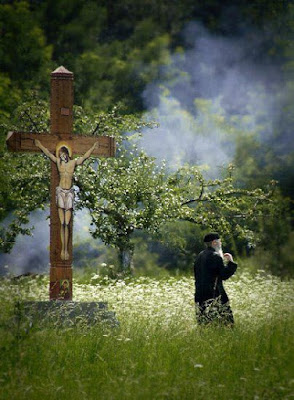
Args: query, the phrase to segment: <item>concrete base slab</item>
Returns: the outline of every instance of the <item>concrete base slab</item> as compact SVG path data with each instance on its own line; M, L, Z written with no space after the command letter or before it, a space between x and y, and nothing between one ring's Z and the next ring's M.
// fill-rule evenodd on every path
M114 312L108 310L107 302L86 302L64 301L57 301L27 301L18 303L16 309L16 315L19 320L27 319L34 325L39 322L43 323L47 322L51 325L63 326L88 325L94 325L103 322L115 327L120 326Z

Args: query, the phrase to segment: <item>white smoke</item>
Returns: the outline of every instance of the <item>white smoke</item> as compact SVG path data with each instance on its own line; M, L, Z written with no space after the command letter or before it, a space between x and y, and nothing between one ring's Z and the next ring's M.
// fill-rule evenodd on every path
M148 115L159 122L160 127L152 132L145 131L141 144L148 154L160 160L165 159L169 167L174 168L187 162L200 165L205 163L210 169L210 175L217 175L218 167L228 164L234 158L234 141L232 137L232 129L256 133L260 140L267 142L272 138L276 119L280 109L275 93L280 84L276 68L263 62L257 58L264 40L261 36L252 33L242 38L234 39L212 35L198 23L189 23L186 28L184 34L188 50L184 53L173 53L169 66L163 68L162 79L149 85L146 89L143 96L148 109Z
M50 229L49 225L50 221L48 218L49 214L49 207L45 211L37 210L30 214L30 221L27 227L33 227L32 236L20 235L16 238L16 242L10 254L0 254L0 276L8 273L12 275L20 275L28 272L33 273L40 274L49 272L49 255L50 233ZM89 232L90 222L90 216L88 211L85 208L84 210L75 212L74 218L73 241L73 247L77 243L89 240L89 242L94 241ZM2 221L5 226L12 217L8 217L7 221Z
M9 254L0 254L0 274L8 273L14 275L18 275L30 272L33 273L41 273L48 272L49 268L49 221L47 218L49 214L48 208L46 211L36 210L30 214L30 222L26 227L30 227L34 226L34 230L32 232L32 236L22 235L18 235L14 246L12 250ZM4 219L3 224L7 224L11 217L8 217L8 221Z

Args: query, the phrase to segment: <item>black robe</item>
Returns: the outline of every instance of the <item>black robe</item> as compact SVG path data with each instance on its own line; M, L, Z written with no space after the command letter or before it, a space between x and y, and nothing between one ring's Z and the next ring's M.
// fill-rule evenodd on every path
M214 299L218 299L218 301L222 306L218 311L218 315L222 314L223 319L227 319L227 322L233 323L233 317L232 312L229 306L229 300L224 288L222 281L227 279L233 275L237 268L237 263L229 261L226 267L221 256L211 247L209 247L201 252L197 257L194 264L195 286L195 301L198 306L199 316L198 320L200 323L204 316L208 317L209 321L215 318L210 311L210 306Z

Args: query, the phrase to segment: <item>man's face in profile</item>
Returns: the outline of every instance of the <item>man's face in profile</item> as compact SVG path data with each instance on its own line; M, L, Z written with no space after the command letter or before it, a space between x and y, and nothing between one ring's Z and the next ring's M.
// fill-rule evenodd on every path
M221 239L217 239L213 241L213 247L217 250L221 250L222 246L222 244Z

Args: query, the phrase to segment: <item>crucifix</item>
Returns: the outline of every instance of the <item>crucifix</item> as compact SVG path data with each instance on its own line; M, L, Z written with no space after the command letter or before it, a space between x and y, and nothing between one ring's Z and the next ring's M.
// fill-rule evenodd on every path
M104 136L92 137L79 135L72 132L73 124L73 73L61 66L51 73L50 122L50 133L39 133L9 132L6 142L9 151L18 152L43 152L51 161L50 198L50 285L49 292L50 300L72 300L72 239L73 221L72 214L74 198L74 191L72 185L74 170L76 166L82 164L89 156L111 157L115 156L115 141L113 137ZM76 159L72 159L73 154L82 156Z

